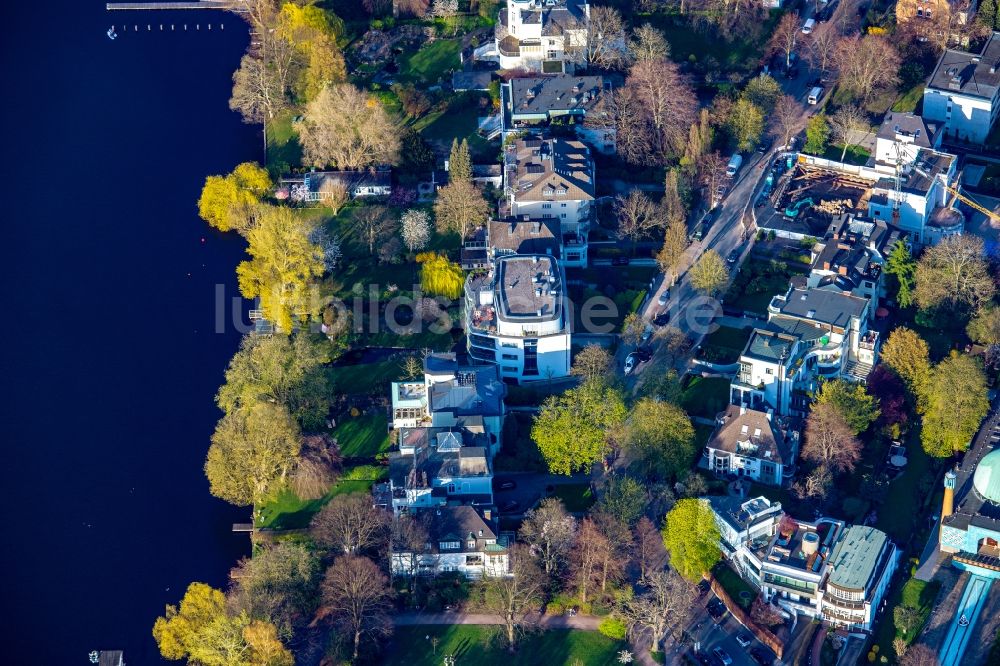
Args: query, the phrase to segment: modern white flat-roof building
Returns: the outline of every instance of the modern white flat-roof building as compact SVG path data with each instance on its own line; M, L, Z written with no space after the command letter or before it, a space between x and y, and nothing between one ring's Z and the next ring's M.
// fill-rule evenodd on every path
M970 53L962 50L948 49L943 53L924 90L922 115L926 120L941 123L947 136L960 142L983 144L988 136L1000 110L1000 32L993 32L980 53Z
M570 373L571 317L567 304L564 273L558 261L550 255L509 255L496 257L489 269L471 274L466 283L465 319L469 354L475 361L497 364L502 378L521 382L562 377Z

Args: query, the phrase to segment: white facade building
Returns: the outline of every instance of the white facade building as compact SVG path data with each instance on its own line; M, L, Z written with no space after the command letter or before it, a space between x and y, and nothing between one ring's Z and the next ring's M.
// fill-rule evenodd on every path
M495 36L495 50L502 70L524 69L529 71L551 73L568 71L572 72L576 65L585 63L584 50L589 19L589 6L585 0L508 0L507 6L500 10Z
M523 220L555 220L559 222L563 253L562 260L566 266L587 266L587 242L595 200L595 168L589 149L581 141L558 139L542 139L535 135L516 140L504 152L504 190L505 200L502 207L503 216Z
M947 136L960 142L983 144L988 136L1000 110L1000 33L994 32L979 54L950 49L943 53L924 90L922 114L926 120L941 123Z
M465 445L481 437L464 431L433 428L404 429L399 431L399 451L389 455L388 505L396 513L405 510L462 504L488 506L493 504L492 482L493 476L487 449L482 446Z
M758 411L741 406L731 405L718 416L716 429L703 450L702 464L715 475L725 478L733 476L750 479L763 484L780 487L785 479L792 474L799 447L799 435L797 426L792 426L787 418L774 423L772 410Z
M776 532L777 526L783 515L781 503L769 501L766 497L759 497L748 500L729 496L711 496L707 498L714 514L716 523L720 531L722 552L744 579L753 584L758 588L762 587L761 572L762 564L758 552L768 545Z
M878 332L868 329L870 301L835 290L791 287L785 296L775 296L769 307L768 324L754 330L739 359L740 368L731 384L731 403L759 410L771 409L779 417L804 417L811 399L821 380L841 378L863 383L877 361L879 344Z
M484 440L476 443L487 448L491 457L499 450L505 413L504 397L506 389L495 366L487 365L459 367L454 353L428 354L425 360L423 381L393 382L391 386L392 429L435 427L465 430L470 433L482 433Z
M571 315L566 303L564 272L556 259L548 255L510 255L497 257L488 271L471 274L466 282L465 319L469 356L477 361L497 364L502 378L515 380L519 383L568 376L570 367L571 331Z
M390 554L391 568L393 576L429 576L454 572L471 579L478 579L485 575L493 577L505 576L509 574L508 550L512 540L511 535L499 533L497 520L490 509L477 509L466 506L440 508L413 512L414 518L423 522L427 527L429 538L423 549L419 552L393 549Z
M843 531L830 557L830 573L825 582L822 603L822 619L831 625L848 629L868 631L873 628L876 613L895 572L899 558L899 551L883 532L869 526L849 526Z

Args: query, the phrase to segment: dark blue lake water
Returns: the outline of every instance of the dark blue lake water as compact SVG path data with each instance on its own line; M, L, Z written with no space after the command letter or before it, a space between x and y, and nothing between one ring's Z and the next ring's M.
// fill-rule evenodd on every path
M206 174L226 172L240 161L261 158L260 135L226 107L231 78L247 41L247 27L234 15L206 11L109 14L98 0L6 3L0 38L2 158L2 257L4 334L0 412L3 540L0 549L4 635L1 660L5 664L86 665L88 650L124 648L129 666L160 662L149 629L166 603L176 603L192 579L222 586L229 567L250 548L246 537L230 533L232 523L248 515L211 497L201 466L218 413L212 399L240 336L231 325L225 333L215 333L216 284L235 294L234 268L243 253L238 237L213 234L197 216L195 203ZM104 32L113 24L119 25L119 38L111 42Z

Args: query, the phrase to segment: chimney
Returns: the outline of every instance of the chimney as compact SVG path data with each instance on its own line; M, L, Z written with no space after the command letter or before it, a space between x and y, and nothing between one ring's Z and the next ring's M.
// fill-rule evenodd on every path
M490 508L485 508L483 511L483 516L485 521L491 521L492 519L492 509Z
M847 276L847 267L843 265L840 265L838 269L838 273L843 276Z

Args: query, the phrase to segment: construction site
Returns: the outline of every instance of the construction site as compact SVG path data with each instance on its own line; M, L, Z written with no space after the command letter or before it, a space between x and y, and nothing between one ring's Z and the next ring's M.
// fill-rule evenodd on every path
M874 181L856 175L804 163L791 157L779 157L773 165L755 206L755 212L758 229L774 232L776 236L797 239L809 236L822 237L834 216L844 213L852 213L862 216L866 215Z

